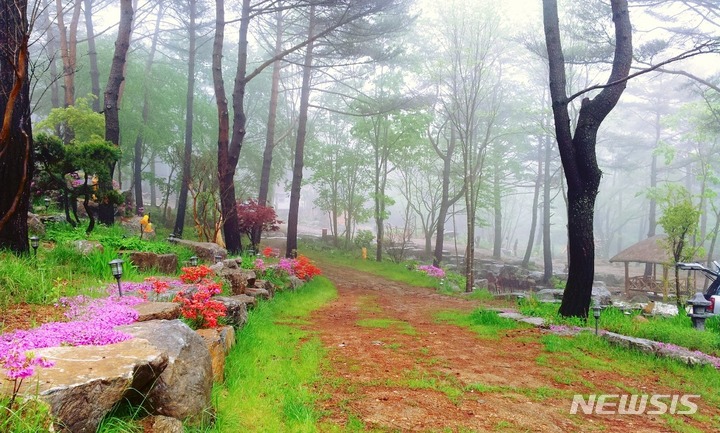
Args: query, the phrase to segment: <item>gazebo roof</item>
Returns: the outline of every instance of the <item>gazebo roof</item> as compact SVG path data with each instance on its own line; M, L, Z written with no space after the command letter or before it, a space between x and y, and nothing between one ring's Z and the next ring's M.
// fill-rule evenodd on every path
M671 258L663 242L666 238L666 235L660 234L645 239L623 250L609 260L611 262L628 262L649 263L662 264L671 262Z

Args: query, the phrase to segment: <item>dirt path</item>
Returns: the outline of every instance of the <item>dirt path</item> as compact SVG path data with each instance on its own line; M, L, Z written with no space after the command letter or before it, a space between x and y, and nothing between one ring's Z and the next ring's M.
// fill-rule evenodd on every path
M447 431L555 432L560 433L593 431L647 433L669 432L666 419L656 415L573 415L569 413L573 395L577 393L626 393L631 389L679 394L656 383L648 383L652 378L600 370L576 371L573 360L556 357L546 351L538 338L541 331L527 328L508 331L502 340L481 339L472 331L450 324L438 323L434 316L437 312L450 309L470 312L477 305L471 301L439 295L431 290L411 287L353 270L323 264L323 273L338 287L339 299L314 314L312 323L329 352L330 361L321 393L329 397L320 402L327 414L323 420L327 425L364 426L369 430L410 432ZM696 421L684 416L685 422L706 431Z

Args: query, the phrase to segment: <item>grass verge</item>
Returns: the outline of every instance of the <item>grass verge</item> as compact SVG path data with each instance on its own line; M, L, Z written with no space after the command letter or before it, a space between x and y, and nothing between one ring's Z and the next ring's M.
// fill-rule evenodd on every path
M224 386L217 386L214 392L217 410L217 421L211 431L224 432L252 431L257 432L314 432L320 415L315 408L315 402L318 397L314 391L313 384L320 379L320 371L325 358L325 351L318 337L302 327L310 313L337 297L336 289L326 278L317 277L295 292L279 292L272 302L261 302L249 315L248 324L238 333L236 346L232 350L226 361L226 381Z

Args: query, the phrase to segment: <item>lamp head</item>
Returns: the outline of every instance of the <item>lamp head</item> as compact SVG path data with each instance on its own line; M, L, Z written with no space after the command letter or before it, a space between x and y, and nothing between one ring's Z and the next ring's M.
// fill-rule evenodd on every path
M592 307L593 311L593 316L596 318L594 319L599 319L601 313L602 307L598 305L596 305Z
M115 278L119 280L122 275L123 271L123 260L119 259L115 259L109 262L109 263L112 273Z
M222 260L222 256L220 254L216 254L214 257L215 261L215 263L218 263Z
M198 264L198 257L196 256L192 256L189 258L189 262L191 266L197 266Z
M39 238L36 236L32 236L28 239L30 239L30 244L32 248L37 249L39 245Z

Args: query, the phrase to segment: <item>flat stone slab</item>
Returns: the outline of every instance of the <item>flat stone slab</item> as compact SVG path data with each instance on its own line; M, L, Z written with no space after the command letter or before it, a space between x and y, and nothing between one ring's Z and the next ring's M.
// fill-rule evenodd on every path
M137 322L142 322L152 320L170 320L179 319L181 312L181 306L179 303L169 302L146 302L132 306L139 314Z
M546 321L542 318L525 316L519 313L513 312L503 312L498 314L499 316L505 318L529 324L538 327L543 327L547 326Z
M83 432L95 432L100 422L116 403L124 399L131 392L147 392L168 365L168 355L143 339L132 339L119 343L103 346L54 347L34 350L34 354L52 361L56 364L49 368L37 368L35 374L24 381L20 393L24 395L36 396L50 405L52 415L57 418L56 426L58 431ZM10 382L2 381L4 386Z

